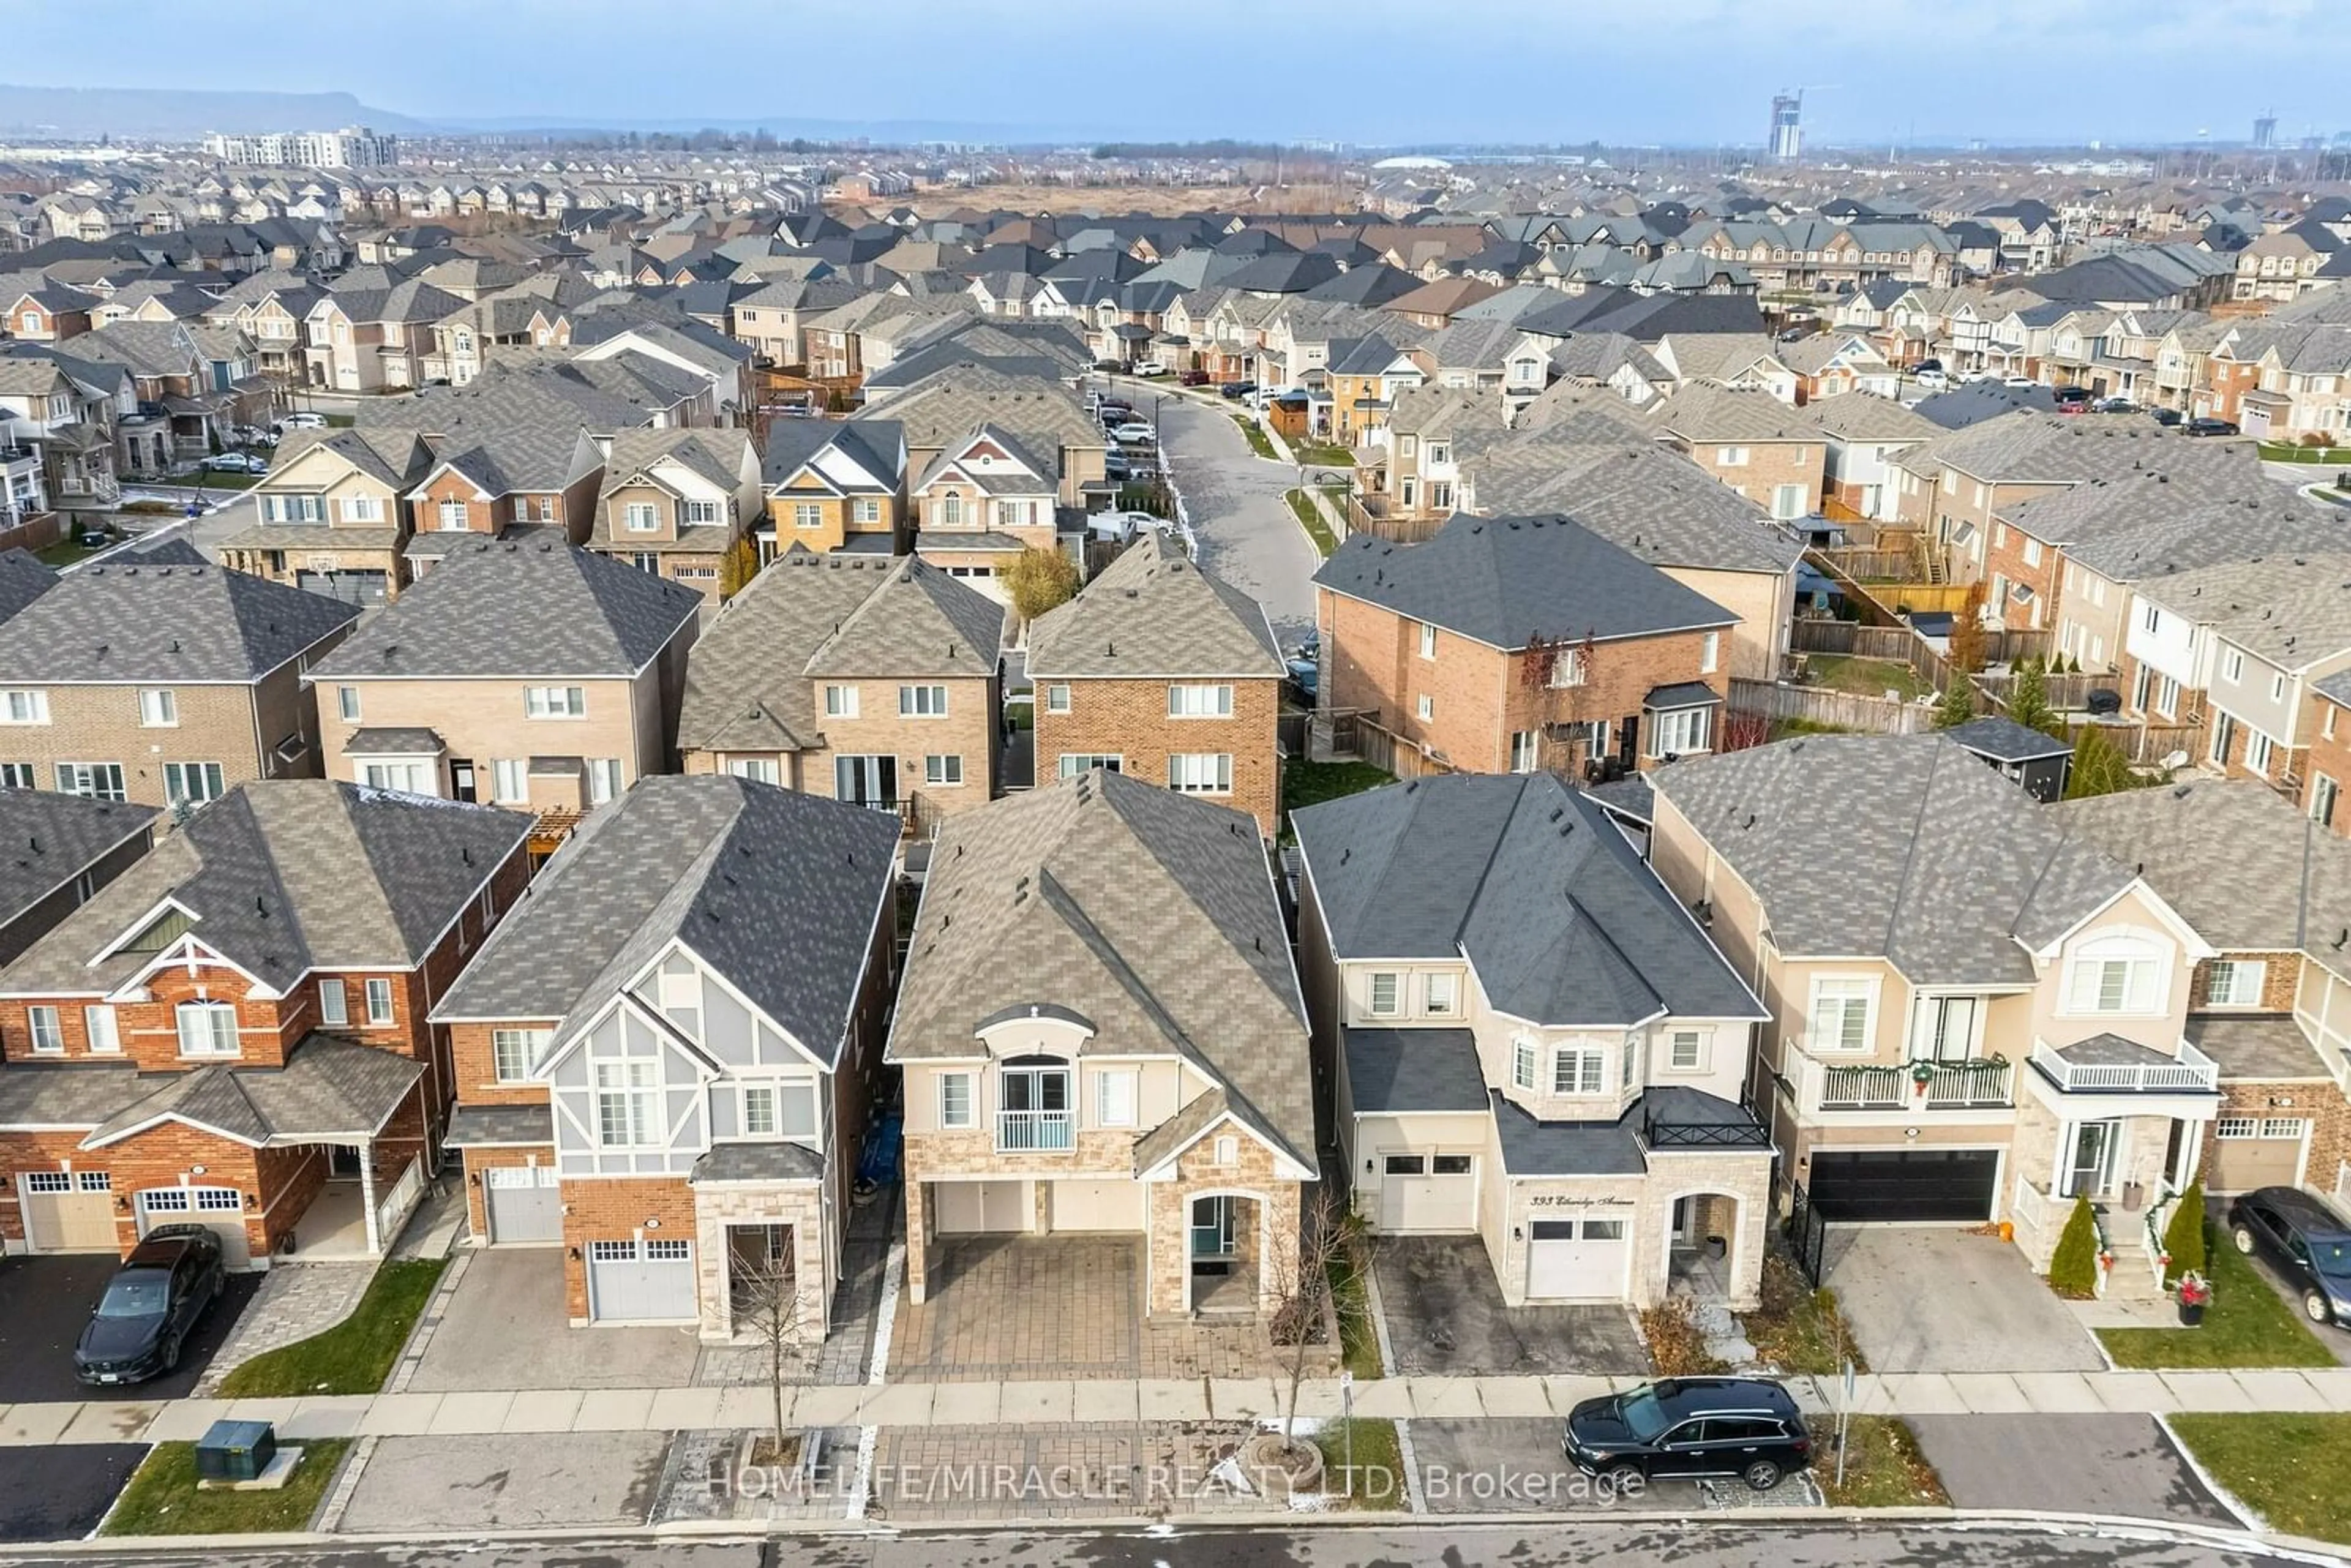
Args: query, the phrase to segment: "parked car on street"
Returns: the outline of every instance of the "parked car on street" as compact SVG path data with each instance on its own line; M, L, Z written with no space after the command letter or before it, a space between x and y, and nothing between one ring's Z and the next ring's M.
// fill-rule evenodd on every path
M2107 396L2096 400L2091 403L2091 412L2102 413L2130 413L2138 412L2138 406L2129 398L2118 396Z
M328 421L324 415L312 412L300 412L287 414L275 422L274 428L280 431L308 429L323 429L328 427Z
M2227 1217L2231 1241L2241 1254L2261 1258L2299 1295L2304 1314L2314 1323L2351 1325L2351 1224L2322 1200L2292 1186L2270 1186L2239 1196L2231 1203Z
M1195 369L1183 371L1179 379L1181 384L1187 387L1203 386L1209 384L1211 378L1209 372L1205 370Z
M1921 367L1915 372L1914 379L1919 386L1929 391L1939 392L1947 389L1949 383L1947 374L1938 367L1934 368Z
M1561 1446L1566 1458L1583 1472L1618 1484L1630 1478L1738 1476L1757 1491L1771 1490L1787 1472L1809 1467L1812 1445L1801 1413L1782 1385L1767 1379L1727 1377L1672 1378L1577 1403L1566 1420Z
M1108 433L1113 440L1123 444L1153 444L1156 440L1156 432L1152 424L1139 421L1134 421L1112 426Z
M2030 390L2040 384L2028 376L2012 375L2002 378L2002 384L2008 387L2022 390Z
M2239 426L2232 422L2209 417L2200 417L2188 420L2184 427L2187 435L2199 437L2228 436L2239 434Z
M1138 378L1150 379L1166 376L1169 367L1155 360L1138 361L1134 367L1133 374Z
M1256 390L1258 384L1251 381L1238 381L1221 384L1217 390L1223 397L1235 400L1243 398Z
M194 1224L168 1224L149 1230L110 1281L74 1350L75 1375L85 1384L110 1385L134 1383L170 1373L178 1367L185 1340L226 1286L220 1239L210 1228Z
M2149 411L2151 415L2158 424L2168 427L2176 427L2183 423L2184 416L2179 410L2164 407L2158 407Z
M262 457L230 451L205 458L201 466L213 471L265 475L269 469L269 462Z

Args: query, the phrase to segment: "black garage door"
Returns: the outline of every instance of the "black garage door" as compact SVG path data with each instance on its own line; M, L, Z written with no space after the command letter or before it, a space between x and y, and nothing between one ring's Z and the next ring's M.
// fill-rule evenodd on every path
M1811 1157L1808 1189L1811 1201L1824 1218L1839 1221L1981 1221L1990 1218L2000 1151L1962 1149L1907 1149L1840 1152L1815 1151Z

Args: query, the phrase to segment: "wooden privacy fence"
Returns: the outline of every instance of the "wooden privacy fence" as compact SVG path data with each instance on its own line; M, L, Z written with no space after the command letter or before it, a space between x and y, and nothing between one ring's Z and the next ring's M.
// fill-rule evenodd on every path
M1818 547L1806 552L1834 570L1836 574L1858 581L1905 585L1923 582L1926 575L1920 555L1914 549L1844 547Z
M1732 712L1755 714L1776 720L1792 720L1869 733L1912 734L1932 727L1932 707L1821 688L1733 678L1729 683L1729 707Z

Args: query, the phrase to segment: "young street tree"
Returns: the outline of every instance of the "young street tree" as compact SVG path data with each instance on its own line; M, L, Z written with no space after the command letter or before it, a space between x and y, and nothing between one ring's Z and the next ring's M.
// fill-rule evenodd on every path
M730 1258L733 1313L737 1330L750 1336L764 1354L773 1404L773 1454L781 1454L785 1441L785 1415L789 1372L799 1371L803 1353L799 1289L795 1259L789 1245L778 1257L773 1249L762 1248L750 1254L736 1253Z
M1080 574L1076 562L1061 550L1032 548L1024 549L1007 570L1007 586L1016 611L1024 622L1031 622L1075 596L1080 587Z
M1325 1189L1320 1189L1306 1205L1295 1234L1288 1235L1276 1224L1269 1257L1263 1260L1267 1280L1280 1301L1273 1322L1276 1346L1289 1355L1287 1398L1283 1403L1282 1446L1288 1454L1301 1448L1295 1429L1300 1393L1306 1374L1310 1344L1320 1323L1324 1298L1331 1300L1343 1343L1325 1347L1333 1357L1343 1354L1347 1314L1361 1312L1368 1295L1363 1285L1368 1270L1368 1245L1355 1234L1351 1217Z

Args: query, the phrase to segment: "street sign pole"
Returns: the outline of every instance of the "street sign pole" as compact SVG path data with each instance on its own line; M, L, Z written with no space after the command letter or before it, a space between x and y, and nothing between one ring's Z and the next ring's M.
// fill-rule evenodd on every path
M1837 1484L1841 1491L1844 1484L1851 1416L1855 1393L1856 1373L1855 1363L1846 1357L1842 1364L1840 1385L1841 1389L1840 1406L1838 1414L1838 1441Z
M1352 1492L1353 1485L1352 1449L1352 1395L1353 1375L1351 1370L1343 1369L1340 1380L1343 1401L1343 1444L1344 1479L1348 1490Z

